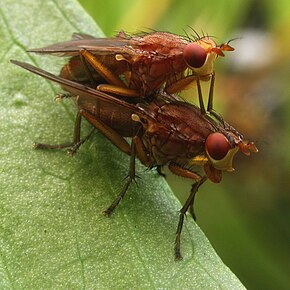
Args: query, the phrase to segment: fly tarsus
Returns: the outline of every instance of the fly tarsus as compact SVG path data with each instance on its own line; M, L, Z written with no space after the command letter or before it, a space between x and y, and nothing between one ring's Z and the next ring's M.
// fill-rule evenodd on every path
M89 134L82 139L80 141L73 144L72 145L68 150L68 154L72 156L76 153L80 146L86 142L93 134L95 130L95 128L92 128Z
M55 97L55 101L59 102L63 100L64 99L72 98L73 96L69 93L59 93L61 94L57 94Z
M182 260L183 258L181 254L180 247L180 243L181 233L183 225L185 213L182 212L182 210L181 208L180 215L178 225L176 232L175 244L174 249L175 260L178 261L178 260Z
M33 146L34 149L62 149L66 148L71 147L75 144L72 143L57 144L51 145L53 144L35 143L34 143Z
M123 189L122 190L115 199L109 207L104 211L104 215L108 217L110 217L115 209L124 197L130 185L134 179L135 178L129 177L126 182Z
M53 144L35 143L33 144L33 148L35 149L39 149L43 150L48 149L63 149L68 148L67 153L72 156L75 155L80 146L83 144L91 137L95 130L93 127L89 134L82 139L78 141L75 141L71 143L57 144Z

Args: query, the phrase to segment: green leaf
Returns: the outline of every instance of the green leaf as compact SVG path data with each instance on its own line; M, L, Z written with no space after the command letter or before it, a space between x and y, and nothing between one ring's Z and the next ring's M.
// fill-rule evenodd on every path
M54 95L61 90L52 84L9 63L10 58L32 63L57 74L65 60L60 58L33 55L26 52L26 48L34 48L69 39L73 32L83 32L101 36L101 31L76 1L40 1L20 0L16 1L2 0L0 10L0 69L1 73L0 84L0 134L0 192L1 196L0 211L1 216L0 235L0 285L1 289L71 288L78 289L151 288L238 289L243 287L239 281L221 261L198 226L189 217L185 222L182 238L183 261L174 262L173 245L178 218L178 210L181 206L162 177L138 164L138 186L133 185L111 218L106 218L102 213L122 187L128 169L129 159L98 133L82 147L73 159L63 151L37 151L32 149L33 142L61 143L72 139L76 107L69 100L61 103L54 102ZM89 131L90 126L84 123L83 134Z

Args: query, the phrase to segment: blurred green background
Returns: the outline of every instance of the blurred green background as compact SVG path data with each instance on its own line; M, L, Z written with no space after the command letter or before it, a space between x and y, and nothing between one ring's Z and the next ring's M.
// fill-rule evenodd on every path
M198 32L216 36L218 44L235 38L231 43L237 50L216 61L216 76L215 107L220 114L250 140L255 142L260 151L248 157L239 155L235 159L235 173L224 173L223 183L217 185L208 183L201 188L196 200L196 211L199 224L222 259L240 279L248 289L290 289L290 127L290 0L221 0L217 1L209 0L125 0L121 1L109 0L79 0L84 8L91 14L107 36L112 36L121 30L134 33L148 29L153 29L173 32L179 34L192 33L190 26ZM190 187L190 182L180 178L173 178L168 181L181 201L185 200ZM190 95L197 93L191 90Z

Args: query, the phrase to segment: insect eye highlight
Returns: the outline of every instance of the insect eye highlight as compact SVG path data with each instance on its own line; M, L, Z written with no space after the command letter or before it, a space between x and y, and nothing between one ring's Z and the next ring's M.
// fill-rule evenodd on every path
M220 160L224 158L227 154L231 147L227 139L223 134L219 133L211 133L206 140L205 147L207 152L212 159L216 160Z
M195 43L189 43L191 44L187 44L184 49L183 54L185 62L191 67L195 68L199 68L203 66L206 60L207 54L204 48L203 48L199 45Z

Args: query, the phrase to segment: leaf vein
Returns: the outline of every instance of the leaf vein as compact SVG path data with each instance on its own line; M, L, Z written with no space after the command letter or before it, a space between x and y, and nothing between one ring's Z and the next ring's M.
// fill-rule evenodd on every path
M76 31L80 32L80 30L70 19L64 12L63 9L60 8L58 3L56 3L58 2L54 0L52 1L56 7L59 11L60 13L64 18L75 30Z

